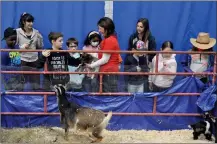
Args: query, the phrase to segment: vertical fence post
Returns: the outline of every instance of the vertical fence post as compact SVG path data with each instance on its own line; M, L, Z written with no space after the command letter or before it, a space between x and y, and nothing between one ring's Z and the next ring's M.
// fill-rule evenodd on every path
M102 93L103 89L102 86L103 88L103 76L104 75L100 74L100 80L99 93Z
M154 97L153 108L153 113L156 113L157 109L157 96ZM155 73L158 73L158 63L159 59L159 55L157 52L156 56L156 60L155 69Z
M214 85L216 81L216 77L217 69L217 54L215 54L214 63L213 71L213 75L212 84Z
M214 56L214 61L213 74L212 84L214 85L216 81L217 65L217 52ZM212 111L211 112L215 117L216 115L217 112L215 111L215 107L217 107L217 102L216 102L214 107Z
M44 113L47 113L47 101L48 95L46 93L44 96ZM47 58L46 61L44 65L44 72L47 72L48 71L47 60L48 62Z

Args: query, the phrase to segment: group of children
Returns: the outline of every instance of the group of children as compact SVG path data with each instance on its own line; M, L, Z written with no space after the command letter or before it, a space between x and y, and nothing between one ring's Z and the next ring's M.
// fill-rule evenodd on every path
M22 66L22 70L38 70L44 67L45 62L47 61L48 67L48 71L67 71L74 72L78 71L89 72L97 72L102 71L109 72L120 71L115 66L117 62L121 65L122 61L120 54L113 53L115 54L88 53L89 57L91 57L91 61L84 63L84 59L88 59L87 53L63 52L52 52L52 50L62 50L63 42L63 34L58 32L52 32L47 36L52 46L52 47L43 51L39 56L37 52L10 52L9 55L11 62L9 65L18 67ZM149 29L149 23L147 19L142 18L138 20L137 25L136 32L130 36L128 51L133 51L134 53L126 55L124 62L124 72L161 72L177 73L177 63L175 58L175 54L168 53L160 54L158 56L158 63L156 63L156 56L155 54L145 54L137 53L137 51L156 51L156 42ZM42 49L43 45L43 39L40 33L32 27L34 21L34 17L27 13L22 13L20 21L20 28L16 29L10 28L10 27L5 30L3 39L6 40L7 48L15 49L17 45L21 49ZM44 74L43 89L47 90L51 90L54 85L59 84L66 85L68 90L79 92L85 91L90 92L99 92L99 75L93 74ZM175 75L129 75L125 77L125 84L128 92L135 93L133 92L163 91L170 87L173 83ZM109 21L113 32L110 35L106 30L105 39L107 40L102 40L99 32L95 31L89 32L84 42L83 50L101 50L100 46L107 50L108 49L113 46L112 50L118 50L119 47L116 36L114 34L114 25L111 19L107 19L100 23L103 29L105 21ZM185 54L181 62L186 72L198 72L213 71L214 59L213 55L201 54ZM216 42L215 38L210 38L208 33L199 33L197 39L190 39L193 46L192 51L211 51ZM109 92L117 92L117 76L111 75L104 75L103 84L112 90ZM22 75L21 78L23 85L29 79L34 90L40 89L40 79L39 75ZM77 50L79 43L77 39L72 37L66 41L67 48L70 50ZM170 52L174 49L172 41L165 41L161 47L161 51ZM204 83L208 82L207 76L198 76ZM158 65L158 70L156 71L156 64ZM106 61L110 65L105 65ZM105 29L100 31L103 33ZM23 88L18 89L22 90Z
M48 36L50 42L53 47L43 50L42 54L40 55L35 63L35 68L39 69L44 67L45 62L47 61L48 71L67 71L74 72L78 71L81 65L82 61L82 55L86 54L72 52L68 53L62 52L51 52L51 50L62 50L63 42L63 34L58 32L51 32ZM80 74L45 74L43 82L43 89L47 90L51 90L53 86L57 84L61 84L66 85L68 90L71 90L77 92L85 91L92 92L98 92L99 87L98 76L93 74L86 74L88 75ZM99 46L102 40L100 34L96 31L91 31L87 36L84 42L83 50L99 50ZM17 33L15 29L10 27L5 30L4 36L5 34L4 41L5 39L7 44L8 48L14 49L16 43L16 39L13 39L11 45L11 37L16 37ZM72 37L66 41L66 45L68 50L77 50L79 43L77 39ZM95 68L91 68L85 67L82 72L99 72L99 66ZM90 62L92 63L99 59L98 58L98 53L87 53L93 57L93 61ZM15 67L15 60L11 56L11 54L9 54L12 63L10 64ZM15 52L19 57L15 58L20 61L21 54L19 52ZM16 61L16 66L20 66L21 62L17 63ZM120 65L122 61L120 56ZM9 52L12 53L14 52ZM27 52L22 52L25 53Z

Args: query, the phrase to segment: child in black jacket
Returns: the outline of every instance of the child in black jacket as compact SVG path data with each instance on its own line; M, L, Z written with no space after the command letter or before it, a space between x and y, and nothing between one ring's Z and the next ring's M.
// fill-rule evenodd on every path
M75 59L75 58L70 56L69 53L65 52L52 52L52 50L46 50L42 52L42 56L39 58L38 63L38 68L42 68L47 58L48 70L49 71L54 71L61 72L68 71L68 65L77 66L81 63L81 60L79 59ZM52 90L53 86L58 84L62 84L65 85L69 82L70 76L69 78L69 74L49 74L44 76L43 88L46 90ZM51 42L53 51L54 50L61 50L63 42L63 36L61 33L55 32L51 32L48 37L49 37L49 41Z

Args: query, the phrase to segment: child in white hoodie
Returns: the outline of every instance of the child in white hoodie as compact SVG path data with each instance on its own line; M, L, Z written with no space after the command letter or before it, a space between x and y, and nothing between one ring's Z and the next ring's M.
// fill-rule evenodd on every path
M165 90L169 88L173 83L173 81L176 76L174 75L150 75L149 78L149 89L154 92L160 92ZM158 72L163 72L176 73L177 71L177 63L175 58L175 54L165 53L163 54L159 54L158 65ZM169 41L165 41L162 45L161 51L173 51L173 43ZM155 72L156 60L156 56L155 56L152 61L151 68L150 72Z

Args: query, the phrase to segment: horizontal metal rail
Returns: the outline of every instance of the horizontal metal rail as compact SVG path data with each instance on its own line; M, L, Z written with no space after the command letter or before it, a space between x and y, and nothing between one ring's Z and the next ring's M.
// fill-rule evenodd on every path
M201 114L195 113L122 113L114 112L111 114L118 116L201 116ZM48 116L47 115L54 116L58 116L61 114L59 113L55 112L57 113L51 112L53 113L48 112L50 113L46 112L47 113L43 112L1 112L0 114L3 115L37 115L46 116L44 115ZM106 112L105 114L107 114Z
M7 91L5 92L1 92L1 94L12 95L55 95L55 92L13 92ZM125 93L120 92L116 93L87 93L87 95L98 96L132 96L135 94L131 93ZM162 95L171 96L197 96L201 94L199 93L174 93L172 94L164 94Z
M162 53L179 54L216 54L216 52L207 52L191 51L173 51L169 52L159 51L122 51L106 50L49 50L52 52L78 52L83 53L81 52L88 53L129 53L127 54L132 53L143 53L147 54L148 53L153 54ZM45 50L29 50L13 49L14 50L10 49L0 49L1 52L12 52L10 51L17 52L41 52Z

